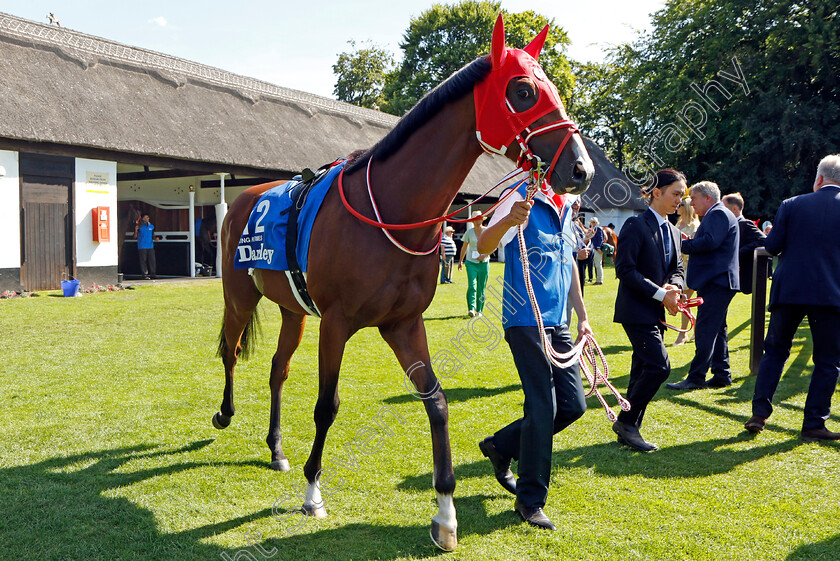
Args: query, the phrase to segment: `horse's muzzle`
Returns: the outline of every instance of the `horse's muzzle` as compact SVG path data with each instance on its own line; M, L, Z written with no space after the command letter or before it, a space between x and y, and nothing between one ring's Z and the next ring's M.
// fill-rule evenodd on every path
M587 190L594 176L594 167L592 163L588 158L584 159L579 158L574 163L569 165L566 170L559 169L559 164L552 172L551 183L552 189L559 194L566 194L581 195Z
M586 150L584 145L579 136L575 135L566 150L571 153L571 161L561 156L560 160L552 171L550 182L553 190L559 194L567 194L580 195L587 190L595 174L594 165Z

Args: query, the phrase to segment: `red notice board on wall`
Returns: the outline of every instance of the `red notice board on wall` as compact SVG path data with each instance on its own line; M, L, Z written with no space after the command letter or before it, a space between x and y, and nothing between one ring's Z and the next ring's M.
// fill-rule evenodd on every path
M93 220L93 242L106 242L110 241L110 211L109 207L101 206L92 208Z

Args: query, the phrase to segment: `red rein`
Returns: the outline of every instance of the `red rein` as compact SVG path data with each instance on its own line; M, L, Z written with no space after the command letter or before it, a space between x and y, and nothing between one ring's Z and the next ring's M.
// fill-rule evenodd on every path
M521 135L516 135L521 149L521 154L518 161L519 168L509 174L498 183L470 204L447 214L434 218L415 223L397 224L391 224L369 218L365 216L352 207L346 197L343 184L343 168L339 174L338 183L339 194L343 204L352 215L366 224L386 230L402 230L415 229L434 225L447 221L458 223L470 222L476 218L454 219L453 217L481 200L503 183L525 171L529 172L533 183L540 184L544 181L550 181L550 176L561 154L572 137L579 131L571 120L562 120L539 128L533 131L528 128L524 131L527 135L523 141ZM568 128L568 132L558 147L547 171L541 170L533 171L533 160L539 160L530 150L529 145L531 138L554 130ZM366 176L366 181L373 206L376 206L371 189L370 180L370 160ZM483 213L482 217L488 214L501 203L508 193Z
M689 309L703 304L703 299L699 297L697 298L687 299L678 303L678 311L686 316L690 323L690 327L686 329L683 329L670 324L663 320L660 321L663 325L680 333L686 333L694 328L696 321L695 317Z

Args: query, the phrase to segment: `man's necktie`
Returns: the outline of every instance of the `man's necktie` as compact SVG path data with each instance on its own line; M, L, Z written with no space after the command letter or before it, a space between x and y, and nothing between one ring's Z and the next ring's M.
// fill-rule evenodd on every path
M671 256L671 238L669 230L668 224L669 223L665 222L661 224L662 234L664 246L666 267L670 264Z

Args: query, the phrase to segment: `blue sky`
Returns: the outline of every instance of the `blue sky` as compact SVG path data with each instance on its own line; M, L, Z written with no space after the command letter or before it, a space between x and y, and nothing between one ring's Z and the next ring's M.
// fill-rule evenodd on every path
M0 2L0 11L44 23L48 12L53 12L65 27L130 45L158 51L288 87L331 97L335 80L331 69L340 52L349 50L348 40L364 41L370 40L399 56L399 42L412 17L416 17L435 2L428 0L359 0L338 2L334 0L275 1L241 0L237 2L146 0L142 2L119 2L99 0L60 1L24 0L4 1ZM531 9L550 17L568 32L572 41L569 56L578 60L602 60L604 45L620 43L634 38L636 30L649 29L649 14L664 6L664 0L502 0L502 6L513 13Z

